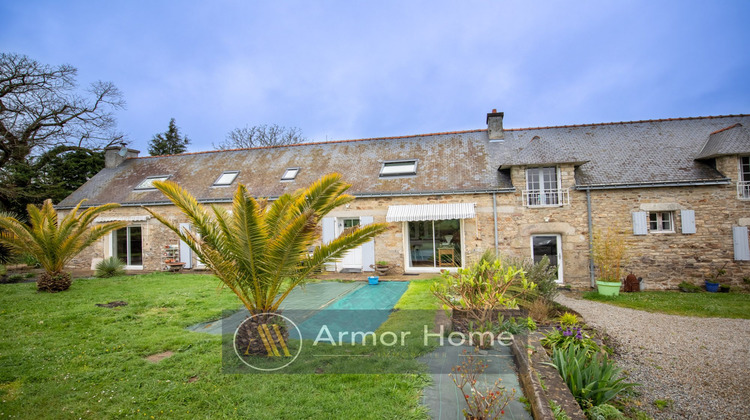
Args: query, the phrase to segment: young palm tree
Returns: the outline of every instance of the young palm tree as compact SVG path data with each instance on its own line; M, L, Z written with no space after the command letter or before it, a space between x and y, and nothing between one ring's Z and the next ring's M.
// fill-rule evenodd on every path
M83 200L60 221L52 203L48 198L40 209L32 204L27 206L29 221L28 225L10 216L0 217L0 229L4 230L0 236L0 241L13 251L32 255L38 260L45 272L39 276L36 288L40 291L56 292L67 290L72 283L71 274L63 271L66 264L83 250L111 231L126 226L126 222L116 222L104 223L91 226L96 216L105 211L118 207L118 204L107 204L86 209L79 214L79 210Z
M342 257L345 252L365 243L386 229L387 224L371 224L351 229L327 244L315 245L318 241L317 225L324 216L334 209L352 201L354 197L343 193L351 186L342 181L338 173L325 176L306 189L299 190L292 194L286 194L273 201L257 200L249 195L244 185L239 185L233 199L231 212L213 205L210 211L176 183L168 181L154 182L154 186L158 189L183 212L195 227L195 233L183 230L153 210L147 209L153 216L177 234L241 301L251 314L256 315L278 312L280 304L294 288L325 263Z

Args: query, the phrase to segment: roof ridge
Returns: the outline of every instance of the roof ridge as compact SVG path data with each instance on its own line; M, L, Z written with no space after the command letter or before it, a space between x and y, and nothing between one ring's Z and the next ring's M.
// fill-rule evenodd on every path
M689 120L706 119L731 118L742 117L748 117L750 114L730 114L726 115L710 116L687 117L656 119L626 121L614 122L578 124L551 126L545 126L522 128L505 128L505 131L516 131L561 128L570 128L594 126L602 126L622 124L632 124L654 122L677 121Z
M366 138L360 139L335 140L316 142L309 142L284 145L264 146L245 148L214 150L195 152L189 152L180 154L168 155L146 156L142 156L128 159L142 159L166 157L192 155L237 151L272 149L276 149L289 147L306 146L329 144L348 143L382 140L405 139L410 138L436 136L440 135L461 134L477 132L484 132L488 129L474 129L472 130L467 130L419 134L399 136Z
M457 134L461 134L479 132L486 132L488 129L474 129L472 130L465 130L442 132L384 137L374 137L358 139L333 140L329 141L299 143L295 144L231 149L191 152L173 155L143 156L128 159L142 159L204 154L237 151L275 149L290 147L345 143L352 143L368 141L402 139ZM653 122L678 121L704 119L733 118L750 116L750 114L727 114L729 115L708 116L688 117L657 119L612 122L546 126L519 128L505 128L504 131L515 131L536 130L562 128L570 128L604 126L623 124L632 124Z
M715 131L710 134L711 135L717 134L724 131L729 130L736 127L742 127L742 124L740 123L736 123L732 125Z

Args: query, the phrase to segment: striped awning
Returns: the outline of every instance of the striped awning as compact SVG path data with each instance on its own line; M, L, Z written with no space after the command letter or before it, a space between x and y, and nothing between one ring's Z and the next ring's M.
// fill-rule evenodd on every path
M139 222L144 222L148 220L150 216L143 215L145 216L101 216L94 219L94 223L103 223L116 221Z
M394 205L388 207L386 222L421 221L459 219L475 218L475 203L452 203L450 204L436 204L414 205Z

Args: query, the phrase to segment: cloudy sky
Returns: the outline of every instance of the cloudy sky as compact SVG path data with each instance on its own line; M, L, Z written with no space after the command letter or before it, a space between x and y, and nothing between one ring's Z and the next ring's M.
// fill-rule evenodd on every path
M70 1L0 0L0 51L24 54L45 64L71 64L79 69L79 82L111 81L123 92L128 108L118 113L119 129L127 134L132 146L145 152L149 138L165 130L171 117L192 141L190 151L211 150L232 128L266 123L297 127L312 141L378 137L484 128L486 114L494 108L505 112L505 127L525 127L744 113L750 112L750 1L728 1L402 1Z

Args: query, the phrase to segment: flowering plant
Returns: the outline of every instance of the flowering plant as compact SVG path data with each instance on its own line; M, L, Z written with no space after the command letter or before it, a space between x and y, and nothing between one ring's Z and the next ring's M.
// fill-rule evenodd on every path
M468 354L465 349L463 353L464 360L462 364L453 368L450 375L454 383L467 403L467 409L462 410L466 419L496 419L501 417L505 414L504 410L517 391L513 389L509 392L500 384L502 380L498 378L493 385L481 389L477 384L479 377L489 365L476 358L473 354Z
M546 334L541 343L543 346L552 350L556 348L561 349L566 349L573 345L579 346L585 350L588 357L592 356L600 350L600 348L589 335L585 333L580 325L570 325L566 326L556 326L555 329Z

